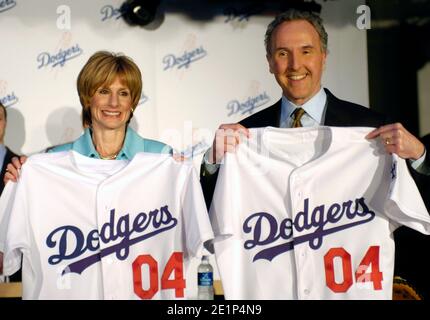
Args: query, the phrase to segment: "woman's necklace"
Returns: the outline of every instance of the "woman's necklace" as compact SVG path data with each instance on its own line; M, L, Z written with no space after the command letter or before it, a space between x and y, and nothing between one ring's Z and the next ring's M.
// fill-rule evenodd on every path
M103 160L112 160L116 159L117 156L119 152L118 153L104 157L100 155L100 158Z
M116 153L110 155L104 156L102 156L102 155L98 148L97 147L97 143L93 140L95 140L93 135L92 134L92 138L94 146L100 157L100 159L105 160L115 160L120 152L122 147L122 144L119 149ZM100 150L103 150L105 148L100 148Z

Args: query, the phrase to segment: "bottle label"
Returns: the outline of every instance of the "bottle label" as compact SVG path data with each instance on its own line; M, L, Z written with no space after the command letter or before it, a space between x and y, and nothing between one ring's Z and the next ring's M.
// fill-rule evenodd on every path
M212 286L213 284L213 273L211 272L199 272L198 275L198 286Z

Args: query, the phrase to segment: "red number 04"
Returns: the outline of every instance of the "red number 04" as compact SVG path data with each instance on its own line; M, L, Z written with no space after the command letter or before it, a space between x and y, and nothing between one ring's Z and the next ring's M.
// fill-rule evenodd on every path
M158 292L159 288L158 277L159 277L157 261L150 255L139 255L134 261L132 265L133 271L134 292L142 299L150 299ZM170 257L164 269L161 279L161 289L175 289L175 297L184 297L184 290L186 283L183 274L183 254L180 252L174 252ZM145 290L142 284L142 275L141 268L144 263L148 265L150 274L149 281L149 288ZM174 273L174 279L169 279L172 273Z
M326 276L326 284L331 290L338 293L347 291L351 286L353 284L352 273L351 255L343 248L333 248L328 251L324 257L325 270ZM383 276L379 269L379 246L371 246L360 263L355 273L355 282L373 282L374 291L383 289L381 283L383 279ZM343 281L339 283L335 282L334 269L334 265L333 261L335 257L340 257L342 261ZM369 273L365 273L370 266L372 271Z

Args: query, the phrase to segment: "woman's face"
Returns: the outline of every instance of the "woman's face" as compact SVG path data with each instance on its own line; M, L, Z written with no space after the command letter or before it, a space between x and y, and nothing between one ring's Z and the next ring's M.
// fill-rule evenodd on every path
M90 107L92 122L92 128L96 130L98 129L105 130L115 130L124 129L131 113L132 101L130 91L126 85L118 77L109 85L103 85L97 89L95 93L90 100Z

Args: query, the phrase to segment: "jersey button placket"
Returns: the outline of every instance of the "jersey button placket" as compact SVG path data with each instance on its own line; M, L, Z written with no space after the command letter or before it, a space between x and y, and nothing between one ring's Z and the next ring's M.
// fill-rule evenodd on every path
M298 282L297 285L299 299L309 299L308 295L310 294L310 290L306 286L306 278L308 275L303 274L303 270L305 270L306 262L306 255L305 248L304 244L300 244L294 247L294 254L296 261L296 269ZM293 178L290 181L290 188L292 196L293 209L292 218L294 222L295 217L298 212L303 210L303 199L302 184L300 175L294 174ZM296 231L294 237L300 236Z
M299 175L296 175L295 180L295 186L297 201L297 205L299 205L300 206L303 194L301 188L301 179Z
M110 210L113 209L108 202L112 198L108 191L108 188L102 183L99 187L97 191L97 227L100 233L101 232L103 225L109 222L110 218ZM101 266L101 270L103 285L104 295L105 299L115 299L115 289L112 281L110 276L113 263L113 255L102 257L100 262ZM100 251L112 245L112 243L104 243L99 236Z

